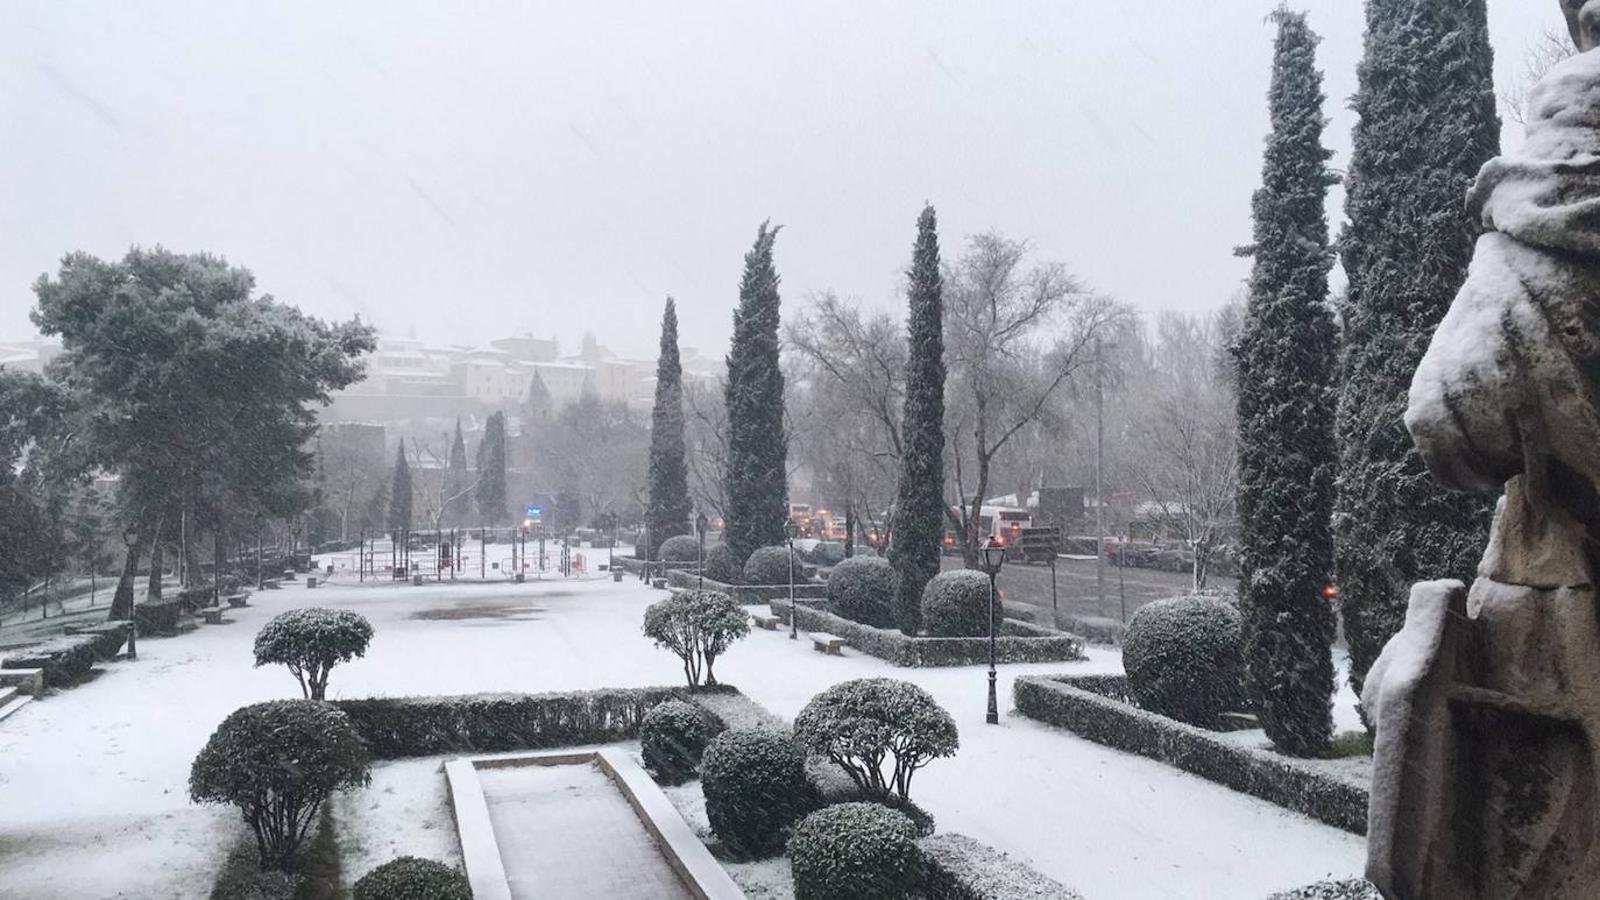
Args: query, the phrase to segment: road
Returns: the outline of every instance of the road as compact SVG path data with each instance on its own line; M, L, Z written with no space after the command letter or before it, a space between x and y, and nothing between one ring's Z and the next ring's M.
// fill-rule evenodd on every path
M1192 588L1191 574L1136 568L1122 569L1108 564L1105 568L1105 603L1097 603L1096 561L1092 559L1060 558L1057 564L1057 589L1060 612L1063 616L1108 618L1125 622L1124 601L1128 617L1139 607L1153 600L1181 595ZM1051 574L1048 565L1008 562L999 574L998 585L1006 603L1022 603L1037 607L1033 620L1042 624L1051 622ZM1207 588L1234 589L1236 579L1210 576ZM960 557L944 557L943 564L946 569L962 568Z

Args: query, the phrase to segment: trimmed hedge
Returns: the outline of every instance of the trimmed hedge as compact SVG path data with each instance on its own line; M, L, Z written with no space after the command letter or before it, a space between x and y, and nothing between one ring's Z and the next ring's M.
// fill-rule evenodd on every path
M1019 713L1113 748L1142 755L1362 836L1366 833L1368 787L1319 770L1293 758L1229 742L1213 732L1139 708L1120 698L1128 696L1126 680L1113 676L1019 676L1013 683L1013 700Z
M987 575L974 570L952 570L935 575L925 586L921 601L923 628L928 635L939 637L988 637L990 625L991 584ZM1003 602L996 595L993 599L993 624L998 635L1005 620Z
M804 818L787 844L797 900L902 900L911 896L920 879L921 859L915 827L904 814L877 803L845 803L824 808Z
M467 878L461 870L433 860L411 856L402 856L380 865L364 875L353 885L352 900L472 900L472 893Z
M740 858L764 858L781 853L795 823L821 802L806 774L806 752L789 734L761 728L727 730L715 738L707 748L701 761L701 785L710 827L720 841Z
M666 539L661 543L656 558L672 563L686 562L691 563L696 562L699 557L699 543L697 538L692 535L676 535Z
M1130 619L1124 639L1123 660L1130 687L1142 708L1201 727L1214 728L1223 712L1240 710L1245 704L1243 651L1240 613L1234 605L1214 597L1195 595L1154 601L1140 608Z
M827 595L829 611L846 619L879 628L890 628L895 626L894 601L898 576L886 558L861 556L845 559L833 568L827 580Z
M744 585L722 581L712 578L708 568L703 588L728 594L742 605L755 605L766 604L779 599L787 599L791 590L790 585ZM826 583L803 581L793 585L793 592L797 600L814 600L820 603L826 599ZM696 572L685 569L673 569L666 572L670 587L698 589L702 582ZM801 574L797 568L797 578Z
M137 626L140 635L155 635L168 636L175 635L185 610L183 602L176 597L168 600L139 602L134 605L133 619Z
M681 700L669 699L650 708L642 719L640 728L641 756L646 767L658 782L669 785L682 784L695 776L705 748L716 732L710 716L702 707Z
M821 609L812 609L801 603L797 619L801 630L829 633L844 639L849 646L897 665L908 667L935 667L986 663L988 659L988 638L909 637L895 629L879 629L850 621ZM1074 635L1040 627L1019 620L1007 619L995 642L996 661L1002 663L1070 661L1082 658L1082 639ZM770 600L770 607L787 624L790 604L782 600Z
M70 636L54 639L34 646L7 651L0 668L10 669L41 668L45 687L59 687L71 685L87 675L97 661L112 659L119 653L133 626L127 621L105 622Z
M948 833L918 840L923 859L922 891L926 900L1083 900L1080 894L999 851L964 835Z

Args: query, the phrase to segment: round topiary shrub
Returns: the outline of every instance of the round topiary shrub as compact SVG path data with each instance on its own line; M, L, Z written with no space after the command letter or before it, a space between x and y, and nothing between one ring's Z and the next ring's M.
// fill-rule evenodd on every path
M192 763L189 785L191 798L196 803L229 803L238 807L258 838L262 867L290 868L306 832L326 799L336 790L368 783L368 762L365 747L344 712L322 701L288 700L254 704L237 709L221 723Z
M305 699L324 700L329 673L336 664L363 656L374 632L367 619L351 611L319 608L303 608L282 613L268 622L255 637L254 649L256 666L277 663L286 665L299 682Z
M988 637L989 631L990 580L984 573L971 569L942 572L929 581L924 590L921 602L924 630L929 636L946 637ZM1002 633L1004 610L1000 598L995 596L993 608L993 623L996 635Z
M1215 727L1220 714L1242 706L1244 673L1240 614L1233 605L1216 597L1190 596L1155 601L1140 608L1128 622L1123 645L1123 661L1132 693L1141 707L1201 727Z
M796 900L897 900L911 896L920 879L922 858L916 843L916 828L904 814L877 803L854 802L829 806L806 817L796 829L788 844Z
M832 569L827 582L828 610L846 619L879 628L895 627L894 604L897 576L887 558L858 556L843 560Z
M742 565L735 551L725 544L720 544L707 551L703 564L703 574L706 579L732 585L740 583L742 575Z
M815 792L805 773L805 751L788 735L773 730L755 728L726 730L710 742L701 760L701 784L706 803L707 816L713 832L734 854L746 858L764 858L781 852L794 824L817 805Z
M652 707L645 713L640 724L641 754L645 765L660 783L672 785L680 784L694 777L706 747L713 735L713 728L708 716L696 705L680 700L667 700Z
M665 539L661 544L659 549L658 558L665 561L675 563L696 562L699 557L699 541L694 535L677 535Z
M790 550L785 544L760 548L754 551L745 563L742 575L742 582L747 585L788 585L790 577ZM793 563L793 570L796 580L802 577L803 565L796 551Z
M356 882L353 889L353 900L473 900L469 882L461 870L433 860L410 856L402 856L374 868Z
M925 689L904 680L877 677L844 681L816 695L801 711L794 722L795 738L807 749L827 757L842 768L860 788L876 796L892 793L907 800L913 775L933 759L952 756L960 745L956 722ZM892 761L891 773L884 774L883 762Z

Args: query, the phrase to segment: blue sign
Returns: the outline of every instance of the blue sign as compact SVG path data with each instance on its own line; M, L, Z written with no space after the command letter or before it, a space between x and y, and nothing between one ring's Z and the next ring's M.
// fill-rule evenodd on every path
M525 518L536 519L542 518L542 507L535 505L529 505L525 507Z

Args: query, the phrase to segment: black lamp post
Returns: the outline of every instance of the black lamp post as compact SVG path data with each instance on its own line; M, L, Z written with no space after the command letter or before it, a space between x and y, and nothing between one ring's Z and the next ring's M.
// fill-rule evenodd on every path
M797 625L797 611L794 586L794 540L799 531L799 525L792 518L784 523L788 553L789 571L789 595L791 626L791 640L798 640Z
M990 589L988 612L989 638L988 699L986 719L987 724L999 724L996 688L995 647L995 634L994 613L996 597L996 580L1005 559L1005 547L990 539L981 550L983 570L989 577Z
M695 522L695 527L698 540L697 555L698 588L703 589L704 584L705 538L709 522L703 511L697 511Z

